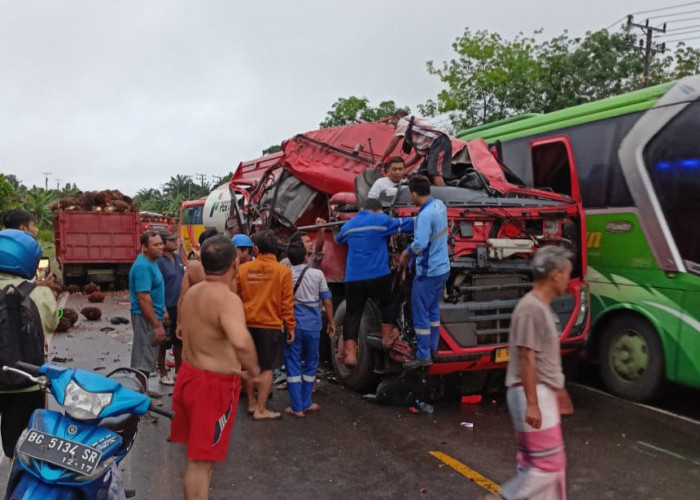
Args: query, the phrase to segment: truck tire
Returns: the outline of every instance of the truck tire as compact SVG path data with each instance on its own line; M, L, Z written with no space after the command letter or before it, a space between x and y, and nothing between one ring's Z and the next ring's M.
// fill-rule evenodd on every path
M635 402L648 402L658 397L665 382L664 371L664 352L657 332L647 320L637 315L625 314L612 319L603 332L600 346L599 359L600 372L605 386L610 393Z
M331 354L334 370L340 382L347 387L356 391L372 391L376 389L377 377L374 371L375 365L374 352L367 342L367 336L370 331L378 331L380 327L380 317L378 309L372 302L368 302L363 313L358 336L358 362L356 366L351 368L337 360L337 354L343 345L343 323L347 303L343 301L336 310L334 317L336 328L336 334L331 342Z

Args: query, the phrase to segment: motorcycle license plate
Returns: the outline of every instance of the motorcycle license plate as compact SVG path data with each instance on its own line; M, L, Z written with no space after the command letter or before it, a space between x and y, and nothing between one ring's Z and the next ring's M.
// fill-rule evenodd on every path
M504 363L509 361L510 357L510 352L509 348L505 347L507 348L499 348L494 351L494 362L497 363Z
M102 452L77 442L68 440L30 428L25 440L20 444L18 451L26 454L36 459L50 463L81 474L91 475L101 459Z

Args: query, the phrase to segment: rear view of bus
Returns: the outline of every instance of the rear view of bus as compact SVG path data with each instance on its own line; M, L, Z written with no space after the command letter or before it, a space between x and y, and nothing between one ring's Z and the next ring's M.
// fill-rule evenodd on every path
M500 141L504 161L520 176L534 185L546 184L558 191L555 171L551 170L537 174L538 149L545 143L561 142L561 156L575 163L582 202L586 213L588 260L587 280L591 286L591 331L588 348L589 357L598 362L604 383L610 392L630 400L647 401L659 396L666 380L700 388L700 75L547 114L518 117L466 131L460 136L465 139L481 137L490 142Z

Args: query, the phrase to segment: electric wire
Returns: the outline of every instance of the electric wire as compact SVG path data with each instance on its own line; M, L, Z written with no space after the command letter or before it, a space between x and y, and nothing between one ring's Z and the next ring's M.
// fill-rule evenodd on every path
M634 12L632 15L639 14L669 10L672 10L677 8L684 7L697 4L700 4L700 1L696 1L692 2L670 6L647 10Z
M682 12L665 14L664 15L650 16L648 18L649 20L654 19L667 18L671 17L684 16L688 14L692 14L700 12L700 9L694 9L696 10L691 10Z
M700 36L696 36L698 37L682 38L675 40L667 40L663 42L667 44L673 43L680 42L685 42L689 40L693 40L700 39Z

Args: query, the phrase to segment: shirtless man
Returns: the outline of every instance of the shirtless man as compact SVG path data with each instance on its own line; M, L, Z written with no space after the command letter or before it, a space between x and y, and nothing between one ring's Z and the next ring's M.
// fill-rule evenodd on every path
M198 283L205 280L205 273L201 262L197 260L187 260L186 263L185 273L183 277L180 289L180 293L177 305L178 310L180 310L185 293L193 286ZM218 233L216 229L209 229L200 234L199 241L200 249L205 241L209 238L217 235ZM181 340L181 323L179 315L176 322L176 337Z
M247 329L242 300L230 289L237 272L236 248L227 236L219 235L209 238L202 247L201 260L206 275L205 280L191 287L182 302L181 321L183 348L183 360L175 385L172 406L175 416L171 424L170 441L177 443L186 443L188 462L184 478L184 493L186 500L207 499L213 463L225 460L239 397L242 377L257 381L260 371L254 343Z

